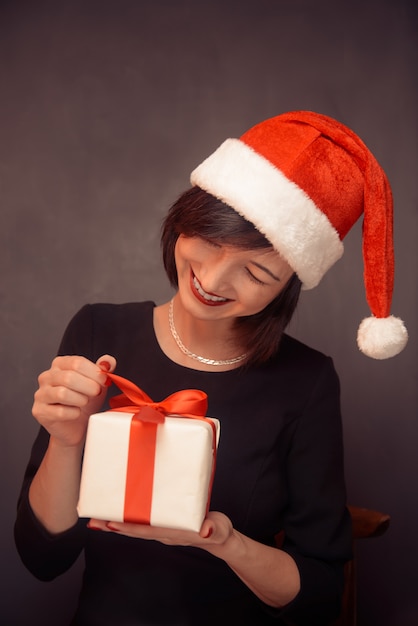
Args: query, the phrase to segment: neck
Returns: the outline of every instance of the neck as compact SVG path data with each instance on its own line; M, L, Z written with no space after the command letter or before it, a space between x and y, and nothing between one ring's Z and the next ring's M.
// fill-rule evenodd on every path
M175 297L169 304L168 314L170 331L178 349L189 359L211 366L237 366L244 361L245 356L233 340L232 324L231 320L203 321L189 315L182 306L180 298Z

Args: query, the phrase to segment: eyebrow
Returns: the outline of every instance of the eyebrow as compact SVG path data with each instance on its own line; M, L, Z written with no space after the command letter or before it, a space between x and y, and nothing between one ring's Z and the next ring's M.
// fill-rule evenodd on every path
M278 282L281 282L281 279L274 274L271 270L255 261L251 261L251 263L261 270L265 272L271 277Z

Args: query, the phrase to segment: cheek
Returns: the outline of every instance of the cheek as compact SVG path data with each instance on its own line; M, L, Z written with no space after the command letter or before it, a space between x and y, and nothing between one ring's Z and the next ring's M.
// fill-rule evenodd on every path
M177 241L175 249L175 257L176 261L183 262L189 262L196 257L196 247L193 243L192 239L187 238L180 236Z
M276 298L283 289L283 287L277 288L264 288L266 287L255 290L250 299L252 304L260 311Z
M258 288L255 289L247 288L241 292L241 302L251 309L251 314L253 314L264 309L267 304L275 297L264 291Z
M178 270L182 268L188 260L189 256L187 252L187 247L181 239L179 239L176 244L175 251L175 262Z

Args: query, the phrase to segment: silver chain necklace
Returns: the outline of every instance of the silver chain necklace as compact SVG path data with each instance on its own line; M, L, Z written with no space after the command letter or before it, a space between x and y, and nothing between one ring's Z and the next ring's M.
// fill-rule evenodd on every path
M243 354L237 357L229 359L223 360L218 360L206 358L196 354L187 349L182 342L177 332L174 324L174 320L173 309L174 308L173 299L171 299L169 307L169 325L171 333L177 345L181 352L187 356L204 364L209 365L217 366L232 365L240 362L244 360L247 355Z

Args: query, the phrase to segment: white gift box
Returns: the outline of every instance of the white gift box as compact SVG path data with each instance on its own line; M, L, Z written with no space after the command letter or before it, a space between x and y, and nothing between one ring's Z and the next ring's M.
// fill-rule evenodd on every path
M207 418L196 419L169 415L163 423L156 425L156 434L151 506L149 522L152 526L193 530L198 532L205 517L210 497L216 452L220 431L220 424L217 419ZM133 413L114 411L109 411L90 415L84 454L78 506L78 516L113 521L133 521L124 518L128 461L130 442Z

